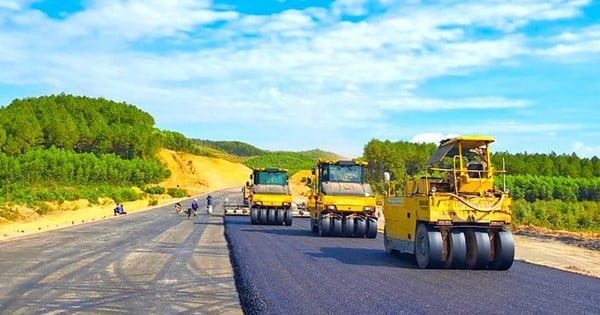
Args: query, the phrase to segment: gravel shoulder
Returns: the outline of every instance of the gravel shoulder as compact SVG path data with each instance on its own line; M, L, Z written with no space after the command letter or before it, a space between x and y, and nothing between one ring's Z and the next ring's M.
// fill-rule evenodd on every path
M596 250L585 247L585 245L575 245L578 243L590 243L587 241L567 239L561 240L552 236L541 234L535 235L531 233L525 233L517 231L514 236L515 242L515 259L535 264L600 278L600 250Z

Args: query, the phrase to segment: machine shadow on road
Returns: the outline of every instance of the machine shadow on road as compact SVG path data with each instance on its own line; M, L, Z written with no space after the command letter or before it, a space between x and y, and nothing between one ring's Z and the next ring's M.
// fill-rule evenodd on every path
M197 221L193 221L193 224L198 225L210 225L221 226L224 225L220 222L207 222Z
M389 255L385 253L383 249L379 250L375 249L344 247L322 247L320 253L305 253L313 258L333 258L344 264L359 265L379 266L396 267L408 269L417 269L419 268L413 256L399 254Z
M250 219L248 216L247 220L233 220L226 218L224 218L224 224L227 225L251 225Z
M242 233L243 232L262 233L278 235L297 236L313 237L317 237L319 236L315 234L308 230L292 229L291 229L283 227L280 229L263 229L259 230L247 229L241 229Z

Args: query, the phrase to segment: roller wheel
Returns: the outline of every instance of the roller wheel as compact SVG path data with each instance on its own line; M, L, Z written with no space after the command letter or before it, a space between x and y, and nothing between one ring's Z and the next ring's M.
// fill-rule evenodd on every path
M488 234L485 232L473 230L467 230L465 233L467 249L466 267L470 269L485 269L488 265L490 253L490 243Z
M284 221L284 217L285 211L284 209L277 209L276 217L276 221L275 224L278 225L282 225Z
M319 229L317 225L316 220L311 217L311 230L314 234L315 233L319 232Z
M267 209L263 209L265 208L261 209L260 208L259 223L259 224L263 225L267 224Z
M269 208L268 211L268 215L267 224L271 225L274 224L275 224L276 214L276 209L272 208Z
M345 218L343 222L344 222L343 232L344 236L352 237L354 235L355 223L354 218L347 218L349 217Z
M319 232L320 236L330 236L331 234L331 222L330 217L321 217L319 224Z
M286 226L290 226L292 225L292 221L293 217L292 209L286 209L285 212L284 218L284 222Z
M453 230L448 233L448 259L445 264L445 268L451 268L462 269L466 267L467 252L466 241L464 232L457 230Z
M367 221L367 230L366 237L371 239L376 238L377 234L377 220L374 218L368 218Z
M258 224L259 220L258 221L259 213L258 209L254 208L251 208L250 211L251 223L254 224Z
M343 234L342 218L338 216L337 216L333 218L332 223L333 223L332 228L332 235L337 236L342 236Z
M386 254L391 255L392 255L398 252L398 250L394 249L391 244L391 240L388 238L386 229L384 227L384 247Z
M416 260L420 268L437 268L441 266L442 250L442 240L441 233L430 229L424 224L419 224L416 234L415 247Z
M356 226L355 228L355 232L354 236L360 238L366 237L365 236L367 232L367 224L364 218L356 218L355 221Z
M497 270L505 270L509 269L512 265L514 260L514 242L513 237L511 232L507 230L503 230L498 232L495 236L494 245L494 250L495 254L491 264L491 268Z

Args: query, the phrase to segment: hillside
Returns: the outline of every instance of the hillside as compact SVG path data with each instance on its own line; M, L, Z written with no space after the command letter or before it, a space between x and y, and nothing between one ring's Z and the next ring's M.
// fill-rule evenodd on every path
M166 180L158 184L163 187L177 187L185 189L191 196L213 191L238 186L243 186L248 179L251 172L249 168L239 163L235 163L222 159L195 155L187 153L177 152L166 149L160 149L158 155L159 158L171 172L171 176Z

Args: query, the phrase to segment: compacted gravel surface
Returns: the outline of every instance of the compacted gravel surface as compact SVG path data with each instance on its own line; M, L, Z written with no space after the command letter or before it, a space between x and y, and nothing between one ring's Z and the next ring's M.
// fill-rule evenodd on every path
M329 314L476 313L512 314L533 313L556 314L600 314L600 279L589 277L516 261L509 271L433 270L420 270L411 256L384 254L381 233L376 239L322 238L312 233L309 228L309 218L294 218L292 226L251 225L249 217L229 216L224 218L226 237L228 241L240 300L245 314Z
M236 289L221 217L201 214L188 220L184 214L176 215L173 206L169 205L149 211L132 214L100 222L82 225L0 242L0 314L232 314L242 314ZM182 201L183 206L190 205L190 200ZM213 194L218 200L219 194Z

